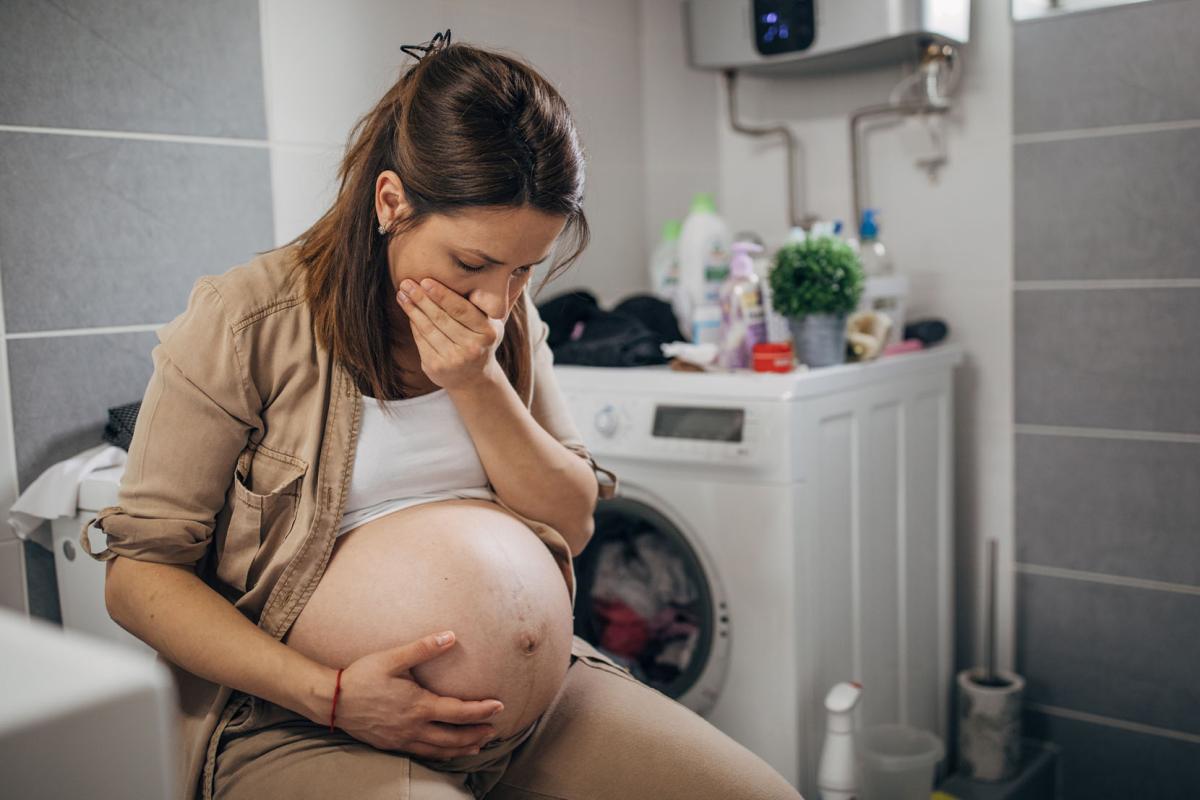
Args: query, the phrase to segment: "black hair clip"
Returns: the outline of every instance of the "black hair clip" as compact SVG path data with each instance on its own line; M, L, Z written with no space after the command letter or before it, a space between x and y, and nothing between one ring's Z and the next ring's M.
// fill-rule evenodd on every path
M428 45L402 45L401 48L405 53L419 60L433 52L443 49L449 46L451 41L451 29L446 29L444 33L440 32L435 34Z

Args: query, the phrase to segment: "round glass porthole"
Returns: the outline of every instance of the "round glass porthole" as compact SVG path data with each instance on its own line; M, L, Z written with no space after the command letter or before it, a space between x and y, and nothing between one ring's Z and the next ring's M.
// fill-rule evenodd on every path
M725 611L716 607L714 591L700 558L686 536L664 515L643 502L623 497L598 502L593 537L575 562L576 584L575 633L626 667L638 679L677 700L689 692L704 673L713 650L716 622Z

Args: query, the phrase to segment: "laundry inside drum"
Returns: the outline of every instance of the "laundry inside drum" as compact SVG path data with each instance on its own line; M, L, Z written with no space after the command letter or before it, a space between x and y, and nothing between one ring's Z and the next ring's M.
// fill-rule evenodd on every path
M600 502L595 515L595 532L585 551L576 559L577 597L574 632L625 667L638 679L675 699L681 697L697 682L710 656L714 631L713 594L701 563L685 534L654 508L634 500L619 498Z

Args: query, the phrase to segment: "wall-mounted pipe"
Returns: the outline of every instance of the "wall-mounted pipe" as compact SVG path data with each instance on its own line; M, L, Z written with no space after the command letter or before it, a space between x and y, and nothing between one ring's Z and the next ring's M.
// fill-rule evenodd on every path
M950 110L949 96L957 86L961 73L961 57L952 45L929 43L922 46L920 63L917 72L903 80L893 91L888 103L860 108L851 113L849 121L853 215L852 225L857 229L862 217L861 154L859 135L859 123L865 119L878 116L908 116L918 114L941 114ZM919 98L906 100L896 99L914 86L918 88ZM944 86L940 81L940 76L944 76Z
M886 104L860 108L851 114L849 123L851 146L851 171L853 214L852 224L856 231L862 217L862 208L860 184L860 148L858 132L858 124L861 120L876 116L893 115L900 115L904 116L923 113L943 113L949 110L948 106L924 103Z
M817 218L805 212L803 196L801 195L802 177L797 174L797 138L791 129L783 125L767 127L752 127L738 122L735 92L734 88L736 76L736 70L723 70L725 81L731 128L736 132L758 137L776 134L781 134L785 141L787 161L788 205L788 218L791 227L799 227L807 230Z

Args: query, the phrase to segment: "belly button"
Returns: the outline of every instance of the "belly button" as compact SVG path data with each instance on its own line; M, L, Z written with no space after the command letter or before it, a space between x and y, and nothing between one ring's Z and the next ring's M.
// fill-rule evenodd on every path
M538 644L537 639L531 634L526 633L521 635L520 640L520 646L523 652L527 655L531 655L536 651Z

